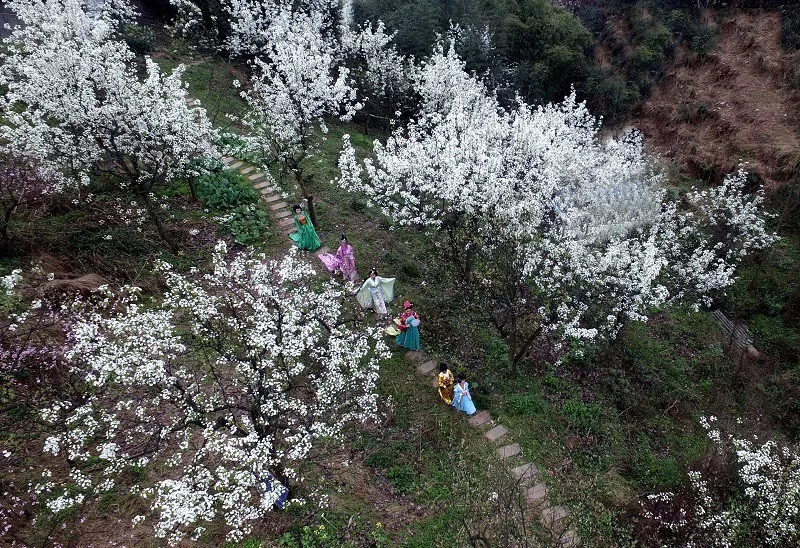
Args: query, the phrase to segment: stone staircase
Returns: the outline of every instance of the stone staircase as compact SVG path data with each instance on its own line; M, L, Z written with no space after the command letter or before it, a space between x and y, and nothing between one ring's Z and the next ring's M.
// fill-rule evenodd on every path
M553 545L566 548L579 546L581 541L576 532L570 528L571 523L569 510L562 506L552 506L548 496L548 490L539 470L533 463L525 462L520 445L508 439L510 434L509 430L504 426L495 422L487 411L480 411L468 419L469 424L483 433L484 438L491 444L496 446L495 451L498 457L506 463L510 475L515 479L526 504L526 510L535 514L551 537ZM229 168L237 171L248 179L260 193L263 199L268 205L270 217L281 235L288 237L294 230L291 206L284 200L270 175L258 167L233 157L217 154L216 158ZM429 358L424 350L407 352L409 356L417 363L417 370L419 374L431 377L431 387L437 387L437 378L438 368L436 362ZM187 101L190 108L200 107L199 101L191 99ZM314 253L317 255L329 252L329 247L323 246Z
M525 501L527 511L537 516L544 528L550 536L553 545L566 548L580 546L581 539L571 526L570 512L565 506L553 506L550 501L547 486L539 470L534 463L525 461L520 445L509 439L511 434L505 426L495 422L487 411L480 411L468 419L469 424L482 432L488 443L494 446L496 455L506 463L509 473L515 480ZM407 355L416 362L416 370L420 375L432 376L431 386L437 387L438 366L436 362L428 357L424 351L409 351Z
M277 228L278 233L288 238L289 234L293 233L295 229L291 207L283 198L272 177L262 169L246 162L230 156L226 156L216 152L215 157L227 167L236 171L250 181L259 192L263 200L267 205L273 226ZM195 99L190 99L186 101L191 110L200 107L200 102ZM329 252L329 248L325 245L316 251L315 255Z

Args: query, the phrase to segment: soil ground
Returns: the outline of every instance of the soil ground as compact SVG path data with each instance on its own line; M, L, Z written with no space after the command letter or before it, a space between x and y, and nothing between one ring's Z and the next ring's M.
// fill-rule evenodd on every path
M780 13L766 13L716 14L717 45L707 56L698 56L683 48L676 54L677 58L631 122L644 133L652 150L694 176L713 180L735 169L739 162L747 162L745 169L758 174L771 186L787 181L800 164L800 94L789 86L788 81L797 59L783 50L780 40Z

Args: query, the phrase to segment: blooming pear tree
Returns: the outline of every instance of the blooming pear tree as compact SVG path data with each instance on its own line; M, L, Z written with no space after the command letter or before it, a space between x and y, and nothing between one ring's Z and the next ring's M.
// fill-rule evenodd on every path
M414 72L413 59L409 59L398 52L392 43L395 35L386 33L385 26L381 20L374 26L366 22L359 29L352 29L347 17L345 4L340 28L341 55L344 65L350 68L359 94L363 99L364 107L359 113L359 117L374 118L392 119L397 111L411 111L413 106L414 91L412 85L412 76Z
M673 493L667 492L649 495L644 503L644 516L654 522L659 538L676 540L664 545L698 546L789 546L800 543L800 454L794 446L779 444L772 440L763 441L737 437L720 430L716 417L701 417L701 422L712 445L713 452L732 470L733 482L710 481L709 475L696 470L688 472L691 489L690 504L681 503Z
M219 243L213 258L213 269L207 274L180 275L163 263L159 269L167 288L162 301L147 306L139 300L137 288L127 288L119 295L107 294L102 307L84 307L73 327L68 354L72 374L84 384L84 393L78 402L58 402L41 413L58 431L44 442L44 451L63 458L78 491L45 481L39 488L54 511L79 503L91 494L112 489L120 471L131 466L168 468L153 487L140 490L154 510L156 536L175 544L187 535L198 536L209 521L220 517L228 527L228 539L239 540L277 504L281 505L304 481L299 467L323 453L326 444L339 438L347 427L376 417L378 365L388 351L375 328L351 329L344 320L345 293L335 281L316 289L309 286L310 267L293 253L275 261L250 253L226 259L225 244Z
M521 102L513 109L503 109L480 81L468 74L451 46L447 52L441 43L431 58L420 70L414 87L421 98L420 114L409 125L394 132L385 144L375 141L374 157L359 164L347 138L340 158L341 186L364 194L398 225L426 228L446 251L445 257L484 302L489 319L510 344L510 361L514 367L537 337L545 336L557 342L614 336L624 318L643 319L650 308L676 300L707 302L709 295L732 284L734 267L748 252L769 245L775 237L766 232L760 196L744 196L741 173L730 177L715 191L689 193L685 204L668 203L660 187L661 178L644 157L641 137L634 132L615 139L598 139L598 123L572 93L563 103L533 108Z
M122 190L131 194L140 202L162 238L175 251L176 246L162 224L154 198L154 190L184 173L191 159L209 154L212 134L210 123L202 109L190 110L186 102L186 91L181 79L182 66L165 75L150 58L146 60L144 81L138 78L133 63L134 56L124 43L113 39L117 20L104 16L94 19L86 14L77 0L46 2L20 0L11 3L23 24L15 29L7 42L0 74L0 82L8 88L0 104L7 123L0 128L0 136L19 154L47 164L73 182L88 184L90 174L103 173L116 180Z
M241 92L250 107L243 120L250 132L248 143L265 157L278 162L281 166L284 174L293 174L305 198L309 200L312 222L316 223L313 207L313 197L309 194L304 173L304 162L315 151L314 132L316 128L327 134L324 117L335 116L348 121L361 106L355 102L355 89L350 85L349 70L336 64L336 45L326 38L325 29L329 22L325 14L319 11L295 11L283 9L275 14L269 27L270 41L266 44L264 56L254 61L254 73L251 80L251 90Z

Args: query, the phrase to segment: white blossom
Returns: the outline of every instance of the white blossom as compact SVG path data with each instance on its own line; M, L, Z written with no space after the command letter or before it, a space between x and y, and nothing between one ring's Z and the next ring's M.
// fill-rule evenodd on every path
M196 535L203 524L221 515L228 527L228 540L237 541L250 532L253 521L262 519L288 487L299 487L297 466L315 456L330 441L340 437L346 425L376 417L378 364L388 351L376 329L350 329L342 321L345 292L333 281L314 291L308 284L313 271L293 253L276 262L257 255L242 255L228 260L224 243L218 243L211 272L191 278L175 273L167 263L158 267L168 289L161 302L142 307L134 288L126 288L116 297L106 298L104 308L85 308L74 325L68 357L72 363L72 373L90 387L82 405L58 404L42 411L42 418L61 428L59 434L47 439L44 450L69 458L73 481L84 495L110 489L123 468L153 464L173 471L158 478L154 487L142 490L157 516L155 534L174 545L187 535ZM61 508L78 500L47 484Z

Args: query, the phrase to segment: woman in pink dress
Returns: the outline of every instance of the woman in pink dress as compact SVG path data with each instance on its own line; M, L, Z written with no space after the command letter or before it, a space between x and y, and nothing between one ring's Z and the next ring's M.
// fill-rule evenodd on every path
M335 255L328 253L319 254L319 257L330 272L340 271L344 280L354 280L357 276L354 258L354 250L347 240L346 235L342 234L340 240L340 245Z

